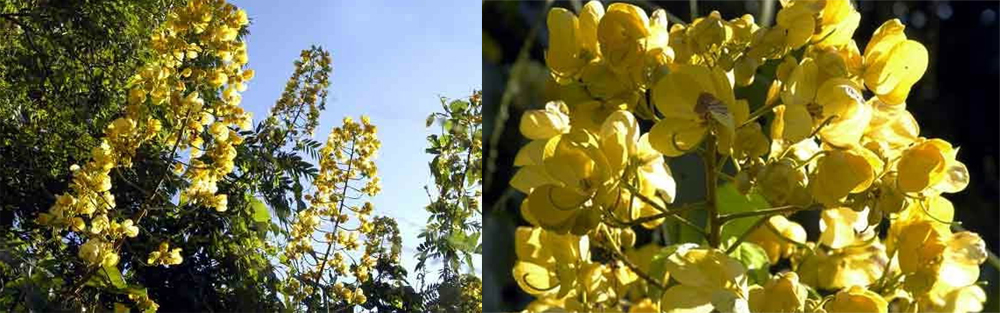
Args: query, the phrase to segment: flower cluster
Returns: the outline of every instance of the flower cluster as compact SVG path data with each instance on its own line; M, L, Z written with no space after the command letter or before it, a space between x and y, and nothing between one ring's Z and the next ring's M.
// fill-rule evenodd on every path
M382 250L370 247L380 242L369 242L364 250L361 249L361 240L379 236L371 219L374 208L371 202L356 203L359 199L376 195L380 190L377 168L374 162L381 144L376 135L376 129L367 116L362 116L359 124L349 117L344 118L343 125L332 130L325 145L320 151L319 172L313 182L316 191L306 197L311 206L299 213L292 227L289 240L282 258L282 263L288 267L290 272L283 291L297 302L314 294L316 285L332 286L333 295L352 304L362 304L367 300L360 288L361 283L368 280L376 262L376 256L371 254ZM353 289L338 281L338 277L347 277L349 273L356 281ZM314 242L326 247L314 248ZM322 239L316 239L317 234L322 234ZM359 259L355 259L358 252L362 254Z
M191 148L191 165L185 175L192 184L183 194L194 203L200 201L221 211L226 209L226 195L216 195L215 181L233 170L234 146L243 141L231 126L249 126L249 113L239 107L240 92L246 88L244 82L253 77L253 71L242 69L247 61L245 45L238 38L238 31L248 24L246 13L223 1L202 0L193 1L172 11L164 28L154 34L151 43L155 55L147 64L140 68L132 80L124 115L107 126L100 145L92 149L91 160L82 167L74 165L71 191L60 195L51 209L37 218L38 222L52 227L54 234L68 228L88 240L80 249L80 257L91 265L114 266L119 259L114 243L124 238L138 236L138 229L132 219L117 220L123 214L114 212L115 205L110 174L114 168L131 167L131 161L140 145L149 140L160 140L176 148ZM206 151L209 162L198 159ZM170 135L162 136L161 130L167 130ZM183 171L183 167L177 163L174 168Z
M332 61L329 53L318 47L314 47L308 50L303 50L300 55L300 59L294 62L295 69L278 101L271 109L271 114L264 122L272 126L278 126L279 120L284 128L289 130L293 136L301 135L312 136L315 129L318 125L318 120L320 113L325 107L327 92L330 83L329 76L332 69ZM303 134L298 134L298 129L302 129ZM303 112L307 107L309 112Z
M890 303L904 311L980 311L986 294L977 284L980 265L987 257L984 241L975 232L952 232L954 208L941 194L960 192L969 184L968 170L956 157L958 149L945 140L921 137L916 120L906 108L907 95L926 70L929 56L922 44L906 37L903 24L895 19L883 22L862 51L852 38L861 16L849 0L783 1L774 26L758 27L750 14L726 21L717 11L686 24L667 25L667 13L659 9L649 16L638 6L617 2L605 8L597 1L588 2L577 15L563 8L552 8L548 13L549 46L545 56L559 99L522 115L519 131L531 141L516 154L514 165L520 167L509 184L526 195L520 213L532 225L516 231L517 262L512 272L521 289L538 298L526 310L535 312L557 307L572 311L616 310L679 312L887 312ZM705 161L706 201L672 208L676 185L665 158L697 153ZM692 226L707 240L661 247L655 242L636 247L636 227L653 228L672 218L682 226ZM720 211L716 190L720 175L742 193L768 201L775 208L725 214ZM735 89L748 87L768 69L775 71L764 100L752 112L750 100L737 98ZM787 258L790 267L776 274L751 274L747 259L730 255L762 250L764 264L774 265ZM821 210L818 240L810 242L802 225L787 217L800 210ZM741 235L723 239L719 231L727 222L750 217L760 218ZM703 228L683 218L684 213L702 210L708 225ZM889 223L888 231L879 235L881 224Z
M158 250L150 253L147 262L150 265L165 265L163 266L176 265L182 263L183 259L180 253L183 249L179 248L170 249L169 243L164 242L159 245Z

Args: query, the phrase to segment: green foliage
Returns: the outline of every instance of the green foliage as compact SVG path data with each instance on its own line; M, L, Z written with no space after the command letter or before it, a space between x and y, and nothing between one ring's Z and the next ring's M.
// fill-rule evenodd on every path
M462 298L454 293L465 291L469 286L459 283L460 271L464 267L472 271L474 267L472 256L482 251L480 242L482 224L480 220L481 210L479 202L482 191L482 114L481 93L475 92L470 98L453 100L441 99L442 111L431 114L427 119L428 128L436 123L440 125L440 132L428 136L428 147L425 151L434 156L429 164L430 171L435 183L434 188L425 187L431 202L425 209L430 213L427 225L418 236L424 240L417 246L418 262L416 267L419 279L423 282L426 278L426 262L431 259L439 259L444 264L438 276L438 282L425 286L424 297L430 311L449 311L462 306L464 302L447 302Z
M719 213L723 214L747 212L763 209L770 208L771 206L764 197L756 193L751 193L747 195L741 194L733 184L726 184L719 187L716 199L716 203L719 209ZM750 219L745 218L733 220L723 225L721 232L721 240L724 242L731 238L739 236L755 224L756 219Z

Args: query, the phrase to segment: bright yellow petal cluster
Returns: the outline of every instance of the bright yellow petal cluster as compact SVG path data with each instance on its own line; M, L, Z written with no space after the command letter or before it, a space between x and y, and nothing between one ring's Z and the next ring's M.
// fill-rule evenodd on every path
M910 311L981 311L985 294L976 283L986 250L980 236L970 232L951 233L954 208L941 194L963 191L969 184L969 173L951 142L921 137L916 117L908 111L904 102L927 68L929 55L923 45L906 37L901 20L886 20L861 50L853 37L862 15L849 0L782 0L773 25L761 28L750 14L728 20L715 10L688 23L666 24L667 12L658 10L651 15L631 4L587 2L577 15L567 8L552 8L547 19L549 44L545 59L552 76L544 108L523 113L519 130L530 142L520 149L513 164L519 168L509 185L528 196L521 202L521 215L534 227L518 229L518 265L513 273L521 288L538 298L527 311L561 310L572 311L612 310L678 312L888 312L890 301ZM672 208L677 185L668 166L670 159L698 153L706 169L706 202ZM750 201L766 200L774 208L752 212L723 212L730 204L712 179L729 183ZM737 239L753 244L726 252L717 250L741 225L737 220L752 216L762 218ZM690 235L671 227L703 227L687 219L704 217L707 247L672 240ZM671 244L663 248L657 236L647 244L634 226L653 227L676 219L654 234L667 233ZM766 78L764 102L753 109L741 95ZM818 225L803 225L790 219L797 210L820 210ZM548 250L571 251L585 240L594 251L561 259ZM770 268L789 260L790 269L775 275L757 269L764 253ZM820 236L808 242L807 226L818 226ZM622 283L598 293L593 287L615 281ZM774 70L774 78L756 74L761 68Z

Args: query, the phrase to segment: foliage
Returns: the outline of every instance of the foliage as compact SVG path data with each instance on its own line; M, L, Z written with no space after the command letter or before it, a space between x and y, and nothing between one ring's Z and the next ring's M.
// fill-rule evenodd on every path
M862 52L852 38L862 16L849 1L783 1L774 26L760 27L749 14L727 21L718 12L667 28L667 11L657 10L650 15L634 4L589 2L576 14L562 7L548 10L549 45L545 55L556 100L521 116L519 131L529 142L520 149L512 162L519 168L509 185L527 195L520 207L521 216L532 225L516 230L513 277L521 289L536 298L525 311L538 312L559 308L571 311L690 312L881 312L894 311L980 311L986 295L977 282L981 264L989 257L982 237L970 231L952 232L954 208L942 194L960 192L970 183L967 167L956 159L957 149L945 140L920 137L918 124L904 104L911 88L923 75L930 56L921 43L907 39L900 20L885 21ZM702 157L705 200L675 205L677 184L666 160L690 154ZM819 238L810 242L802 225L790 218L806 211L819 211ZM750 99L754 88L766 89L766 97Z
M426 152L434 156L429 164L431 174L435 183L434 189L425 187L431 202L426 208L430 215L427 225L418 236L424 240L417 248L418 253L416 270L422 283L426 277L427 260L439 259L443 265L437 282L424 287L424 293L429 311L440 312L463 308L473 308L473 300L462 295L482 284L475 275L459 274L463 264L470 271L474 269L472 255L482 253L481 240L481 212L480 201L482 194L482 113L481 92L477 91L467 99L451 100L441 97L442 111L428 115L426 127L438 124L441 132L427 136L428 146ZM478 294L481 299L481 285Z

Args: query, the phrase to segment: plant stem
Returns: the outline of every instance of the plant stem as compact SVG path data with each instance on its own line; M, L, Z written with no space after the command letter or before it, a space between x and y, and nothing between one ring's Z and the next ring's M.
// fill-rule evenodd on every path
M769 215L793 212L804 210L811 210L821 208L823 206L811 206L805 207L793 205L783 206L753 211L733 213L720 216L721 221L724 223L734 219L764 215Z
M719 215L716 201L717 181L718 180L716 166L717 142L714 134L709 134L706 143L706 149L703 155L706 189L706 204L708 215L708 223L709 231L708 242L711 247L718 248L720 244L720 237L722 222Z

